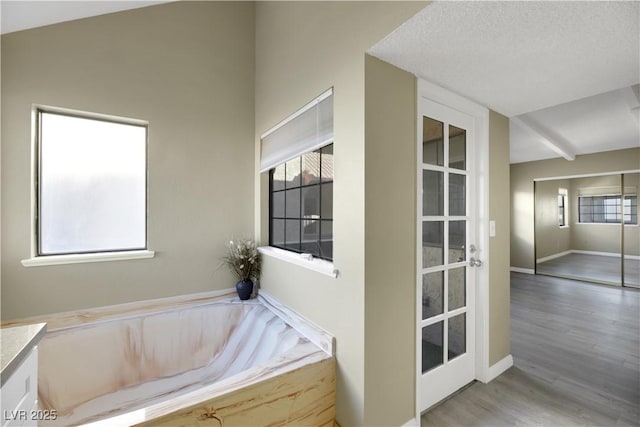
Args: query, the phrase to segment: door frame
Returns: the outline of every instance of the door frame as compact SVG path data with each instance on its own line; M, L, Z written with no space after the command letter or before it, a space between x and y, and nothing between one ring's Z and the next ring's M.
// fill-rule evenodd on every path
M418 78L416 104L416 120L420 119L420 100L424 98L473 117L476 136L475 146L476 164L476 184L469 189L476 192L477 202L477 243L481 251L482 267L476 268L475 332L475 379L485 383L491 380L489 361L489 276L490 261L489 256L489 109L428 81ZM420 378L422 374L421 367L421 348L418 344L421 338L420 324L421 316L421 297L420 293L421 273L417 266L423 262L419 258L421 241L416 233L416 298L415 341L416 345L415 386L415 400L416 422L420 424ZM416 156L417 171L422 171L422 159ZM420 188L421 174L416 173L416 189ZM417 202L415 216L417 222L421 220L419 216L420 206ZM416 124L416 144L422 144L422 135L418 135ZM416 200L421 200L421 195L416 193Z

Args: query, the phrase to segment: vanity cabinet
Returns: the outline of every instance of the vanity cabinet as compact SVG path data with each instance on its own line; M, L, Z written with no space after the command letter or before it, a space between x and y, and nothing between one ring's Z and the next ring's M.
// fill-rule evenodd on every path
M1 366L0 401L0 427L35 426L47 415L38 408L38 343L45 333L47 324L41 323L4 328L0 328Z
M35 347L31 349L26 357L13 373L1 387L2 427L25 426L36 426L38 418L37 391L38 359L38 349L36 345Z

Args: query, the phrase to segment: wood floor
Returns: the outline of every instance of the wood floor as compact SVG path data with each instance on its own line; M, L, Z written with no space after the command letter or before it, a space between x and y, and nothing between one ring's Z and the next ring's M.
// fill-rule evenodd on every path
M640 426L640 291L628 288L619 288L545 276L511 273L511 337L514 366L489 384L474 383L423 415L420 425L442 427L457 426Z
M537 273L569 278L580 279L587 281L604 282L604 283L620 285L621 281L621 261L619 257L614 257L586 254L572 253L537 264ZM640 285L640 260L630 259L625 259L625 283L629 285L636 286Z

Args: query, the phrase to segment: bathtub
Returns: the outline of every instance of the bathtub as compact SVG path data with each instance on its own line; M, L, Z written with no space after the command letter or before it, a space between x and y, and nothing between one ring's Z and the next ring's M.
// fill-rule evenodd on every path
M59 316L48 321L48 332L39 344L39 408L55 415L55 419L41 422L41 426L76 425L102 426L135 425L155 426L166 425L249 426L286 425L333 426L335 418L335 363L333 338L262 292L258 299L243 301L225 294L176 302L151 302L147 307L136 305L119 306Z

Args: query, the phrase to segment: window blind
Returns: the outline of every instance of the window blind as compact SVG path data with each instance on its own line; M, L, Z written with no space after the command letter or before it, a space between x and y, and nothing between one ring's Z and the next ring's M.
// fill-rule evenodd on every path
M602 187L595 187L579 188L577 192L579 196L595 196L616 195L620 195L620 186L604 186ZM635 186L625 186L624 191L625 195L632 195L636 194L637 190Z
M329 89L321 95L289 117L262 135L261 142L260 172L264 172L276 166L303 154L317 149L333 142L333 89Z

